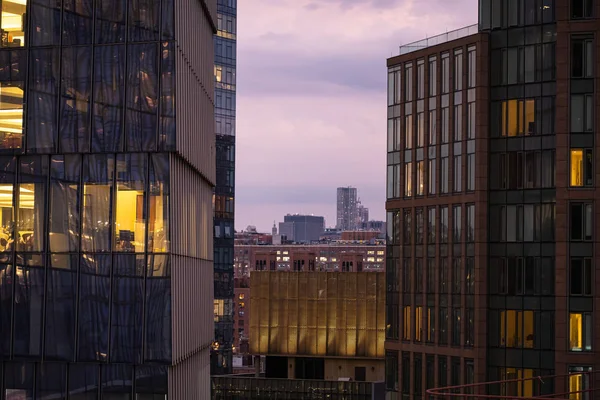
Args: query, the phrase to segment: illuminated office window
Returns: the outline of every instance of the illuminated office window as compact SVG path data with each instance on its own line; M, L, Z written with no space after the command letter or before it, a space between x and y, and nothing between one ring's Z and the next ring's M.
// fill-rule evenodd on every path
M570 184L572 187L593 186L593 149L570 149Z
M588 374L592 372L592 367L573 366L569 368L569 400L589 400L589 392L583 392L590 389L590 374ZM578 392L582 392L584 393L576 393Z
M2 5L0 24L1 34L0 38L1 42L1 47L19 47L25 45L25 34L27 17L26 10L28 0L3 0Z
M420 306L415 307L415 341L420 342L421 342L423 337L422 314L422 309L424 309Z
M144 171L146 171L146 157L139 154L126 154L117 156L117 180L115 221L114 225L115 233L114 248L116 251L131 252L143 252L145 249L145 235L146 231L145 210L145 199L144 190L146 178Z
M534 375L532 369L500 368L500 380L505 381L514 381L520 379L520 381L503 383L501 385L501 393L503 396L526 397L533 397L533 380L531 379Z
M27 53L23 50L15 50L9 51L3 50L0 54L0 84L0 149L17 149L22 147L23 131L24 88L27 59ZM8 2L2 2L3 9Z
M576 352L587 351L592 351L592 313L570 313L569 318L569 342L570 344L569 349Z
M404 306L403 309L403 340L411 340L411 306Z
M500 312L500 328L501 346L504 347L518 348L522 347L527 348L534 348L534 311L506 310Z

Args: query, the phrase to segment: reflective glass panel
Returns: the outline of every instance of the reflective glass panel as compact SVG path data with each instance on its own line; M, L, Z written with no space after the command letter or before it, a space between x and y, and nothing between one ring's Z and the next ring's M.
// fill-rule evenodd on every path
M144 282L143 278L145 259L144 255L120 255L115 257L115 262L113 270L111 316L111 362L142 363L142 341L144 290Z
M56 45L60 44L61 9L62 1L50 0L33 0L31 7L31 21L30 38L32 46L43 46Z
M48 272L48 280L46 292L45 349L45 355L47 359L66 360L73 360L74 356L75 334L75 323L77 284L77 262L69 263L69 256L65 256L68 261L65 263L53 263L52 268ZM76 262L78 258L74 255Z
M112 184L114 168L114 159L112 155L91 155L84 157L84 183L83 202L82 249L86 251L99 252L111 250L110 241L111 222Z
M130 0L128 13L129 17L129 41L154 41L159 39L159 34L160 26L159 22L160 12L160 2L155 0Z
M150 255L148 258L148 265L146 287L146 301L145 305L146 315L145 340L146 345L145 350L145 361L171 361L171 295L170 272L170 265L168 256L164 255Z
M52 156L51 163L50 204L49 229L49 243L50 251L55 252L71 252L79 250L80 212L79 206L81 157L74 155L68 156Z
M159 150L175 150L175 61L174 42L166 42L161 45L161 86L160 109L160 121L159 144Z
M126 23L125 19L126 15L127 2L120 0L104 0L96 2L96 34L95 39L96 43L117 43L125 41L126 33Z
M32 267L21 265L17 265L16 272L14 278L15 285L14 304L14 335L13 352L15 356L37 356L41 355L42 323L43 317L45 272L44 268Z
M108 357L109 307L110 303L110 271L111 259L110 255L83 254L81 258L80 271L78 319L78 361L107 361Z
M9 259L9 255L4 254L0 257L2 258L2 263L0 263L0 299L2 300L0 304L0 353L7 358L10 356L11 340L11 327L13 296L14 269L12 265L6 263Z
M29 400L33 399L34 387L34 365L31 363L8 363L5 365L4 378L4 383L5 399L20 399Z
M63 2L63 32L62 45L87 44L92 42L93 22L93 0L68 0Z
M58 49L35 49L30 52L30 66L29 97L28 111L27 148L33 152L46 153L53 151L56 139L57 127L57 121L56 104L60 71L59 66L60 66Z
M127 87L126 96L127 112L126 119L127 147L129 151L144 151L156 149L157 121L158 79L158 51L157 44L151 43L149 44L138 44L128 46L127 65Z
M36 372L36 398L44 399L45 398L51 398L61 400L66 399L66 377L66 364L48 363L38 364Z
M96 152L111 151L118 151L122 149L123 143L122 131L124 92L125 64L125 46L103 46L95 48L94 63L94 94L92 140L92 151Z
M61 117L60 122L60 147L63 152L88 152L90 145L90 122L89 117L90 113L91 81L91 61L92 51L90 47L69 47L62 50L62 82L60 106Z

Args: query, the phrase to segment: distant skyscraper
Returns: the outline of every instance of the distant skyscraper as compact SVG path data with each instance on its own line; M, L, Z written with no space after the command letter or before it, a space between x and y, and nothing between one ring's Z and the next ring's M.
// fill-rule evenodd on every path
M216 186L214 192L214 234L214 280L215 338L211 358L211 373L216 374L226 374L232 372L233 314L233 257L234 235L234 208L235 140L236 80L236 0L217 0L217 33L214 37L215 55L215 118L216 140Z
M357 219L356 228L359 229L367 229L367 227L369 220L369 209L361 204L359 199L358 203L357 212Z
M340 230L352 230L356 229L356 223L358 215L358 208L357 189L352 187L339 187L337 190L337 217L336 228Z

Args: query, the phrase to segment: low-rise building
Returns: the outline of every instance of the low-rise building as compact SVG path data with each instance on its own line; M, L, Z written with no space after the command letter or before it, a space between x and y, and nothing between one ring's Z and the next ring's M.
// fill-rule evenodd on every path
M373 381L384 381L385 299L385 278L383 272L324 272L254 271L250 279L250 334L249 341L250 353L256 356L265 356L265 378Z

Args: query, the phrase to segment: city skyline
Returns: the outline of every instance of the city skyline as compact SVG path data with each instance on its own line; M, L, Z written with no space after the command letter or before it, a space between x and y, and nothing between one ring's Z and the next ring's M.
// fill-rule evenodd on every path
M328 227L336 224L336 187L351 185L359 189L362 203L370 209L371 219L384 220L385 187L385 123L386 71L384 59L397 54L400 45L468 25L477 20L477 4L476 0L416 2L385 0L321 0L298 2L286 1L258 0L253 3L239 3L237 150L236 193L236 231L253 225L262 231L270 231L274 220L288 213L324 215ZM287 166L292 154L299 154L292 159L304 161L301 167Z
M324 208L331 208L330 214L326 215L325 213L311 212L288 211L280 215L275 216L270 219L267 216L265 226L261 226L251 223L245 224L236 218L236 231L245 231L250 226L255 227L258 232L270 232L274 222L277 225L284 220L285 216L296 215L316 216L323 217L325 222L325 228L328 229L330 228L335 229L337 220L337 188L333 189L336 194L334 194L333 204L324 204ZM368 210L369 220L374 221L385 221L385 202L383 202L381 213L376 212L372 214L370 206L362 201L360 188L355 188L358 190L358 194L357 198L360 200L359 204ZM373 210L377 208L376 206Z

